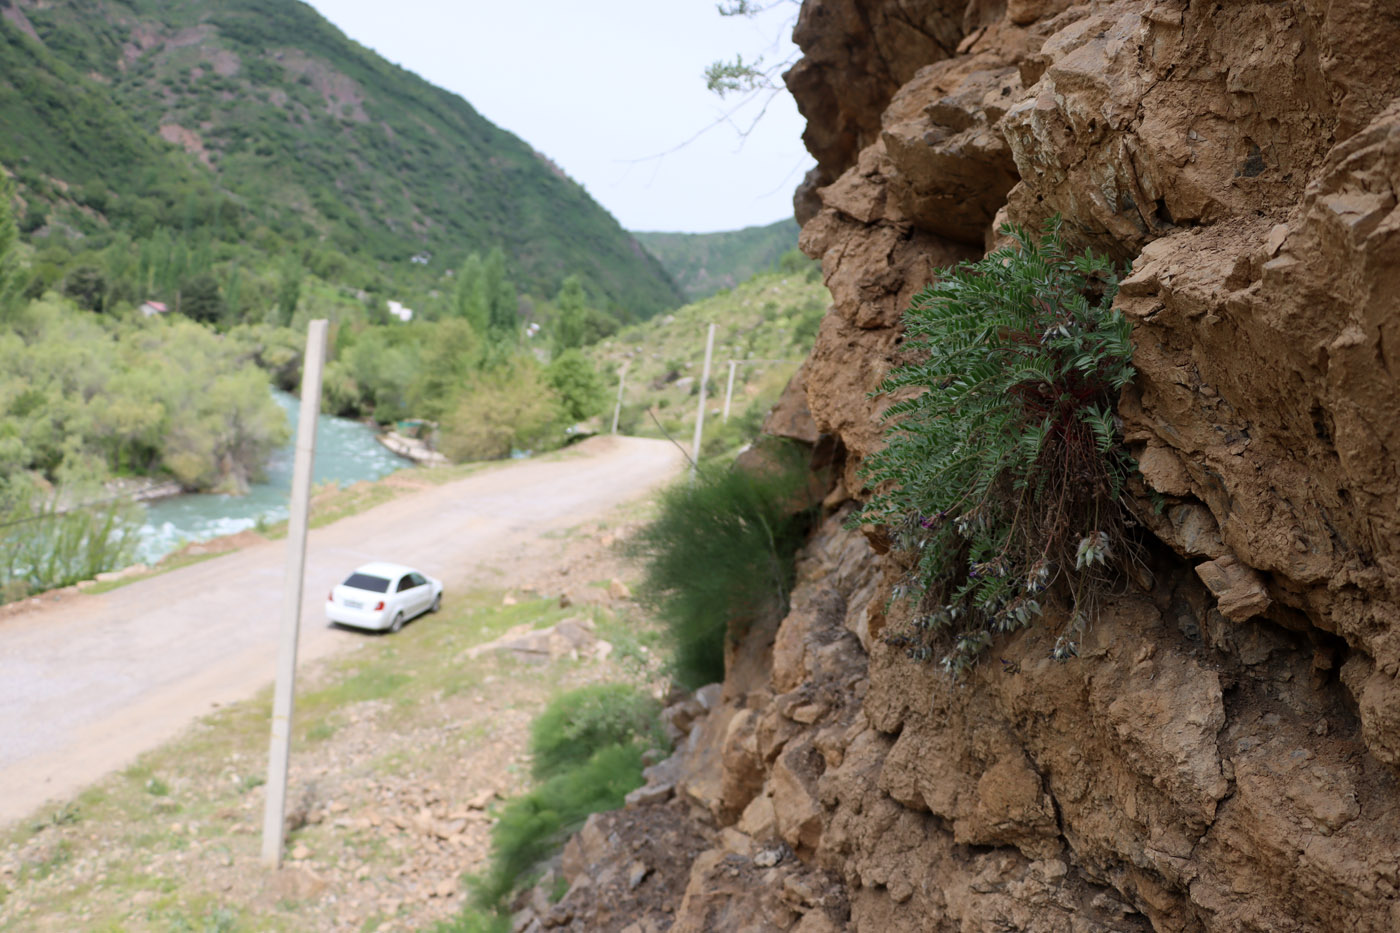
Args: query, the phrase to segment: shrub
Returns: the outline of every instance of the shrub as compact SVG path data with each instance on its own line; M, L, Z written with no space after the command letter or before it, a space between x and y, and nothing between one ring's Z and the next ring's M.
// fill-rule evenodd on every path
M476 901L482 907L495 906L519 884L531 870L547 857L594 812L616 809L624 803L625 795L642 784L642 747L637 744L607 746L594 754L582 765L558 774L524 796L509 801L504 807L492 832L493 854L491 868L485 877L476 881Z
M0 483L0 604L32 593L93 578L99 573L127 566L131 562L138 539L139 511L122 501L106 501L94 506L61 510L57 494L46 495L22 476Z
M1042 612L1041 601L1053 592L1064 599L1072 612L1053 649L1056 658L1070 657L1110 570L1123 553L1123 518L1118 501L1131 462L1118 441L1113 411L1120 390L1133 376L1128 322L1110 307L1118 284L1114 267L1100 256L1068 254L1054 219L1038 241L1022 229L1006 227L1016 244L958 268L916 297L905 317L908 346L919 359L894 369L879 391L903 397L889 411L888 446L867 461L865 476L878 491L859 520L889 527L897 547L912 557L913 569L896 592L913 598L919 610L910 633L895 637L914 657L926 658L941 650L943 668L957 675L970 666L997 634L1030 625Z
M635 687L627 684L598 684L565 693L556 698L533 723L531 729L531 748L534 778L547 780L586 763L594 753L605 747L639 742L648 747L664 747L665 740L660 730L660 703Z
M794 574L794 557L810 526L811 512L801 502L808 475L805 457L797 447L784 443L773 447L764 470L702 469L695 484L675 486L662 495L659 516L635 536L630 550L644 562L644 579L638 595L656 611L666 627L674 652L673 663L676 679L690 688L723 679L725 635L732 628L737 634L762 617L785 612Z
M529 358L519 358L494 371L482 374L463 396L456 409L445 418L441 430L440 449L455 461L500 459L510 455L513 448L528 449L552 438L559 414L558 404L542 378L539 365Z

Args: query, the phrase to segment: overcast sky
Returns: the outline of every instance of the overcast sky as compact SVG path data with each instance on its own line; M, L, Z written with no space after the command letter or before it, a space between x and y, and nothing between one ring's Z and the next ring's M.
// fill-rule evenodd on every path
M737 102L705 91L703 73L708 63L737 54L774 64L796 56L789 39L798 4L784 1L756 20L720 17L713 0L614 0L608 3L550 0L521 3L472 0L308 0L351 38L433 83L461 95L490 121L512 132L557 162L629 230L708 232L768 223L791 216L791 193L813 162L800 144L803 122L787 92L754 100L725 120ZM735 128L752 125L765 101L768 108L745 140Z

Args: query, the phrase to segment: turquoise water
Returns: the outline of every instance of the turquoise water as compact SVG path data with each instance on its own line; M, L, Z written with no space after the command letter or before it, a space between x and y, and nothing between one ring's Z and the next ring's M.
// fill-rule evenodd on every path
M181 495L147 504L146 521L140 532L139 560L149 563L159 559L186 542L204 540L253 528L259 521L274 522L287 518L294 456L294 440L272 454L263 483L253 484L246 496L203 494ZM343 486L364 479L374 480L411 464L377 443L373 429L357 422L322 414L318 420L313 483L335 481ZM293 440L297 429L299 402L292 394L274 390L274 398L287 414Z

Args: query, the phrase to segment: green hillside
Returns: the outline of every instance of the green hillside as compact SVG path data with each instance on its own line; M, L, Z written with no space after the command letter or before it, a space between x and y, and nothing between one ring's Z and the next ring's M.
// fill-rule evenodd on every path
M651 254L658 259L689 301L696 301L714 294L723 288L732 288L758 274L773 268L782 255L797 248L799 226L790 218L766 226L709 234L695 234L654 232L633 234Z
M22 231L39 245L56 238L148 237L161 228L254 247L266 257L297 253L309 267L334 274L336 253L349 258L358 287L367 287L418 258L425 274L457 268L468 254L503 248L514 284L533 296L552 296L569 274L578 274L597 301L626 318L643 318L680 303L680 295L661 265L577 184L527 144L484 119L469 104L352 42L310 7L295 0L77 0L63 3L0 0L0 162L18 178Z
M814 263L803 260L801 265L789 261L787 270L757 275L737 287L690 304L668 314L625 328L584 351L612 386L601 428L609 430L619 371L626 367L620 425L622 433L646 436L670 436L689 449L693 433L708 324L717 325L708 391L704 454L718 454L753 436L799 364L809 353L831 298ZM737 362L728 423L722 420L731 359Z

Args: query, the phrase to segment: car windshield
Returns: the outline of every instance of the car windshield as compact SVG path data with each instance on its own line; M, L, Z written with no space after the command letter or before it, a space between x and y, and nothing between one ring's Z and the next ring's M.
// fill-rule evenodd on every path
M344 586L362 590L380 593L388 592L389 580L380 577L359 573L354 573L345 581Z

